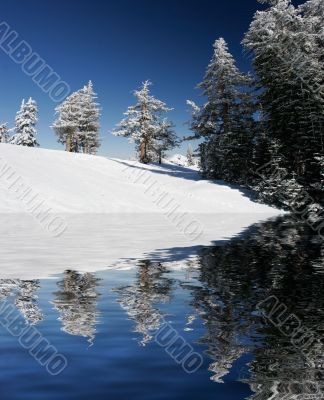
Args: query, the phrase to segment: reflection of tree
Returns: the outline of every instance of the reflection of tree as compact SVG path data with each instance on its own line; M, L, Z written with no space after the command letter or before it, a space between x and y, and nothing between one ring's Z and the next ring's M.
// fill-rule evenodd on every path
M93 274L89 273L81 274L77 272L69 270L65 272L64 277L58 284L61 290L55 293L55 300L53 301L55 308L61 315L59 319L62 321L62 329L63 331L72 335L87 337L92 344L92 342L95 336L95 328L99 314L96 309L96 302L98 295L96 291L98 284L98 280Z
M43 320L43 315L37 303L37 298L36 292L40 286L39 281L37 280L32 280L26 281L18 279L2 279L0 282L0 300L3 300L11 296L15 297L15 305L22 315L27 323L33 325Z
M273 349L257 349L254 360L250 365L250 371L251 375L248 381L254 394L249 398L252 400L266 400L264 399L279 400L285 399L292 400L304 400L309 399L322 400L324 396L323 375L323 371L322 366L316 364L312 366L305 362L305 359L299 355L297 350L291 347L288 342L285 348L280 340L278 346L273 345ZM318 361L322 356L322 350L317 355Z
M172 280L162 276L166 269L161 263L153 262L146 260L139 263L138 268L137 279L133 285L122 287L114 290L118 295L118 302L127 313L130 319L136 322L134 331L140 333L143 337L139 344L144 345L149 342L152 338L150 331L158 329L162 321L162 315L155 304L170 301L170 294L172 287Z
M13 295L19 286L20 282L20 280L10 279L0 279L0 300L4 300L8 298L9 296Z
M17 296L15 301L15 305L24 317L26 321L33 325L44 319L43 318L43 315L37 304L37 297L34 292L40 287L39 281L21 281L17 292Z
M221 301L219 294L209 287L197 287L190 287L193 295L192 304L196 313L203 321L206 332L199 342L207 346L206 354L214 361L209 366L209 370L213 373L211 380L219 383L223 382L223 377L228 374L234 362L245 352L245 347L239 343L239 335L243 334L244 330L244 324L242 324L240 310L235 309L235 304L231 299L231 294L227 293ZM188 319L192 320L195 316L191 315Z
M323 399L323 391L319 390L323 373L323 347L319 340L313 342L310 357L306 360L299 349L295 348L290 339L256 313L256 305L270 294L275 296L286 305L290 313L296 314L302 322L304 328L316 333L318 338L322 338L324 330L324 284L323 241L305 225L297 223L288 217L260 224L248 237L231 241L227 245L204 250L200 257L201 272L200 277L201 287L187 287L192 291L193 297L192 305L197 315L203 320L207 334L200 340L208 346L207 354L215 361L209 366L214 375L212 379L219 382L245 350L240 338L249 338L250 346L254 344L254 359L250 364L250 377L247 381L256 394L250 398L255 400L282 399L287 395L289 399L306 399L313 392L313 399Z
M275 237L271 241L273 250L267 258L271 268L264 268L271 288L271 294L276 296L287 308L286 315L295 314L301 322L301 327L309 340L314 334L314 340L310 340L305 356L299 347L294 345L290 336L286 336L267 321L259 327L258 332L263 337L262 346L255 351L255 357L250 366L251 377L250 381L252 390L256 393L250 398L257 400L269 399L278 400L283 398L300 400L309 399L324 399L323 375L324 371L323 345L324 317L324 261L323 256L324 244L321 238L306 226L285 218L278 224L273 224ZM263 228L263 236L268 231ZM269 239L269 234L263 240Z

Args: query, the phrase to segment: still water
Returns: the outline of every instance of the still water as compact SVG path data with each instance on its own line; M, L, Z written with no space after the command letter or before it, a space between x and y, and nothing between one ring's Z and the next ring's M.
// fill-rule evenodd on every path
M324 324L324 242L305 226L288 217L282 217L252 227L242 235L218 246L202 248L193 256L182 261L133 260L127 268L88 273L75 271L63 266L64 273L51 279L38 280L0 279L0 297L2 306L10 307L11 315L7 315L3 307L0 313L0 395L3 400L40 399L44 400L101 399L123 400L136 399L164 400L217 399L322 399L324 390L323 376L324 370L323 344ZM21 332L30 327L66 360L66 367L59 373L51 374L44 354L31 351Z

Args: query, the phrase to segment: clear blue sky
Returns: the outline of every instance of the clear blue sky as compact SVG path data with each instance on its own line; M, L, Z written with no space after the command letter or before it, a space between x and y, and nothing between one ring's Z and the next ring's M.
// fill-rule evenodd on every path
M212 53L212 45L215 39L221 36L225 38L241 69L250 70L249 59L244 55L240 42L256 10L263 7L255 0L108 0L34 0L28 1L10 0L1 3L1 20L6 22L65 80L73 90L79 89L91 78L102 108L101 131L103 142L100 154L116 157L127 157L133 154L133 147L125 138L116 138L109 133L121 118L128 105L133 103L132 91L140 86L142 81L149 79L153 82L152 93L176 110L169 113L169 118L175 122L178 134L182 136L189 133L185 124L189 117L185 101L189 98L199 101L198 91L193 88L201 80ZM61 149L49 125L53 123L55 103L0 49L0 121L6 121L13 127L15 114L20 105L22 98L31 96L37 101L39 108L38 138L42 147Z

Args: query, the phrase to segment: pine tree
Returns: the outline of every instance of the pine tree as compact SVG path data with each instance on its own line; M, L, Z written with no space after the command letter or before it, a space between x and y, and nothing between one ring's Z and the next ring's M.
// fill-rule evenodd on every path
M74 92L64 100L64 102L58 106L55 110L58 115L57 119L52 126L55 132L58 137L59 142L66 145L66 152L78 152L79 146L78 129L79 131L79 123L81 116L80 104L79 102L80 96L78 92Z
M79 92L80 98L80 108L81 110L79 124L79 139L80 145L84 153L95 154L100 146L99 131L100 127L99 122L100 112L98 103L96 103L97 96L93 89L93 85L90 80L87 85L82 88Z
M131 142L134 142L139 155L140 162L147 163L151 161L150 156L150 149L154 148L154 139L160 131L161 125L161 114L171 110L165 103L153 97L150 93L149 86L152 84L148 81L145 81L140 90L133 91L137 101L135 105L128 107L128 110L124 113L125 117L117 126L113 133L117 136L129 137Z
M192 147L192 146L189 142L186 155L187 159L187 164L188 166L192 166L195 165L194 153Z
M201 169L203 173L209 177L225 179L232 181L239 180L242 171L246 170L245 162L250 159L252 129L254 124L253 117L254 105L248 88L252 82L249 76L239 71L224 39L221 38L215 41L213 58L208 66L203 82L197 86L203 90L203 95L207 97L206 102L201 108L191 101L187 102L192 108L192 120L189 127L195 135L187 139L197 139L204 138L204 143L200 144Z
M19 111L17 112L15 120L15 135L11 138L10 143L16 145L20 145L30 147L34 147L38 146L36 138L37 132L35 128L37 121L37 116L38 110L36 102L31 98L25 103L25 100L22 101L21 107Z
M151 143L152 156L153 160L156 156L158 161L161 165L162 159L167 151L171 150L176 147L179 146L180 142L177 136L174 131L174 126L171 122L164 118L160 123L158 128Z
M77 152L81 149L85 153L95 154L97 150L100 146L99 131L100 126L99 123L100 112L98 104L96 102L97 95L93 92L93 85L90 80L89 83L79 90L67 97L63 103L58 106L55 110L58 116L52 127L57 135L59 142L66 145L66 151L71 152Z
M0 143L8 143L9 141L9 130L7 124L8 123L2 123L4 124L0 124Z
M264 120L265 130L270 142L274 140L279 141L281 149L289 176L294 176L298 184L306 188L315 199L320 200L322 194L315 189L320 178L319 169L314 160L314 154L324 154L323 132L324 100L323 74L324 70L322 50L323 42L323 13L319 12L324 7L318 0L311 0L298 8L294 7L290 0L278 0L269 2L271 6L265 11L257 12L243 41L246 48L252 51L254 56L253 64L258 78L258 84L262 89L259 100L264 112Z

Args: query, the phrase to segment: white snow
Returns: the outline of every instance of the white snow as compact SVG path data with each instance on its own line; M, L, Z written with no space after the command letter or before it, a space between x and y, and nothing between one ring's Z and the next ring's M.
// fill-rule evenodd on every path
M198 170L198 161L195 157L194 160L195 164L191 166L188 166L188 162L187 157L181 154L175 154L167 158L167 162L180 166L186 167L191 169Z
M216 183L199 179L198 173L193 170L169 164L161 165L141 165L135 162L50 150L30 148L0 143L0 278L12 277L26 279L45 277L71 268L84 271L97 270L119 265L132 264L134 260L148 256L170 260L180 260L195 252L197 246L229 239L254 223L279 215L280 211L252 201L237 188L232 188L220 182ZM66 224L66 229L58 238L53 236L28 208L25 201L19 195L21 187L28 188L42 201L42 207L50 208L52 216L59 216ZM197 235L190 233L189 225L196 228ZM157 200L163 193L165 202ZM167 199L171 208L166 208Z

